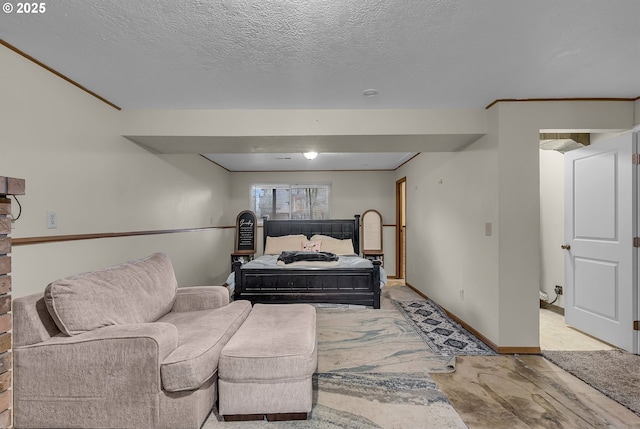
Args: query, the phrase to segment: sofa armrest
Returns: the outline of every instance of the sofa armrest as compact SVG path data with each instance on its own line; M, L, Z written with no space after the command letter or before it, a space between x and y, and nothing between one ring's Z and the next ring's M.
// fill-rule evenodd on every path
M229 292L224 286L194 286L192 287L181 287L177 289L176 299L172 311L176 312L193 311L219 308L229 304Z
M160 367L161 363L178 345L178 332L175 326L168 323L157 322L137 324L109 326L71 337L59 335L40 343L14 348L14 384L16 399L38 402L36 398L115 398L134 401L139 400L139 395L156 394L161 390Z

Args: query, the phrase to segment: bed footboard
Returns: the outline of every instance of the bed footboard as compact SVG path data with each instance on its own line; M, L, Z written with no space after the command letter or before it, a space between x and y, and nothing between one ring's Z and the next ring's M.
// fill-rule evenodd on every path
M373 261L373 267L369 268L333 269L251 269L243 268L240 262L234 263L235 280L236 282L235 299L244 299L256 303L319 303L363 305L380 309L380 261Z

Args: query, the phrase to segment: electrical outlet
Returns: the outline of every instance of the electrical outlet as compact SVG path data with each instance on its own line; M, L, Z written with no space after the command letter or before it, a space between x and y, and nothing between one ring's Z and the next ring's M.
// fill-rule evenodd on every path
M556 285L555 288L555 293L558 295L563 295L563 287L559 285Z
M58 227L57 220L57 213L53 211L46 211L46 220L47 228L50 229L55 229Z
M460 290L459 293L460 300L463 301L464 299L464 290Z

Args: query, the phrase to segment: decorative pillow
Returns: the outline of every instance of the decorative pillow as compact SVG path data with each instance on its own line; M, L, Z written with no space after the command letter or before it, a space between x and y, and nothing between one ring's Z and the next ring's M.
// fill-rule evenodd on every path
M306 240L302 242L302 251L319 252L320 252L322 243L319 241L306 241Z
M307 237L302 234L298 235L291 235L276 237L268 236L266 241L265 248L263 253L266 255L278 255L284 251L301 250L301 244L303 241L307 241Z
M57 280L47 286L44 295L47 308L59 329L67 335L74 335L111 325L153 322L169 312L174 304L177 287L177 282L172 265L167 255L163 253L156 253L146 258L129 262L101 270L81 274Z
M310 240L313 241L320 241L321 243L322 251L325 252L335 253L337 255L352 255L356 253L354 250L353 243L351 239L337 239L329 236L321 235L313 235Z

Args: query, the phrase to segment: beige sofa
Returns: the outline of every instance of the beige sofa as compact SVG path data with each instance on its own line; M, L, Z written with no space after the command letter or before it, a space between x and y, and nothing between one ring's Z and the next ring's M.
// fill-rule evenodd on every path
M172 264L166 255L159 253L140 260L59 280L47 286L44 293L14 299L14 422L16 428L200 428L217 399L217 368L221 350L248 316L252 305L247 301L229 302L228 292L224 287L212 286L178 288Z

